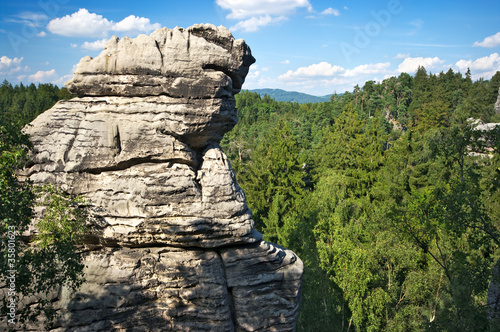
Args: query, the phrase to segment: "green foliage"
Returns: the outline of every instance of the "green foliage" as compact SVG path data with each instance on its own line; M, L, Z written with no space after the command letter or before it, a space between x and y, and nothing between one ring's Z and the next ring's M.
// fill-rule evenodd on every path
M85 223L86 215L85 210L78 207L84 205L83 201L80 197L73 198L66 195L60 190L56 189L53 185L48 185L36 188L41 202L40 205L46 208L44 216L37 225L39 233L36 239L40 247L47 248L65 243L72 244L82 244L82 240L86 230Z
M495 119L493 105L497 98L500 72L489 81L481 80L473 82L469 70L464 76L451 70L431 75L422 66L413 77L405 73L378 83L371 81L339 96L334 93L328 102L303 104L280 102L245 91L236 97L240 121L233 131L227 134L222 144L234 166L238 181L244 189L258 228L269 239L294 250L304 262L303 300L297 328L301 331L364 330L412 331L416 330L481 331L490 329L486 316L486 295L493 265L500 257L498 238L500 227L500 139L497 131L486 132L473 131L467 118ZM294 171L284 171L292 164Z
M286 221L293 221L285 216L291 213L296 205L294 201L302 196L304 185L303 181L304 173L299 155L299 148L295 139L289 128L284 122L280 121L257 146L251 162L248 164L247 171L248 180L244 182L244 189L248 196L248 202L254 213L254 218L257 224L261 228L266 239L272 242L277 242L280 237L280 229L289 232L288 227L294 227Z
M3 326L16 327L24 327L27 322L42 319L48 327L55 317L51 302L47 296L62 286L68 286L74 290L80 286L83 281L83 260L78 248L85 230L84 224L86 216L78 199L69 197L52 187L34 188L30 181L19 179L16 172L28 162L28 154L31 146L28 137L20 131L23 126L47 108L53 105L58 98L67 96L65 91L51 85L39 85L38 90L33 84L27 87L21 85L13 87L5 81L0 88L0 231L1 235L0 248L1 283L15 279L15 289L3 293L2 298L1 318ZM39 235L32 239L24 235L34 216L37 195L45 210L43 220L38 224ZM7 305L12 297L16 303L16 325L7 324L9 310Z

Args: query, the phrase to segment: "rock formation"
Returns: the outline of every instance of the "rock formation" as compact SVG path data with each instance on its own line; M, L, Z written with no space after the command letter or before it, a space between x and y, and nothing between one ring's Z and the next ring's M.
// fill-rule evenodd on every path
M79 63L72 80L66 83L68 90L80 97L60 102L34 120L28 130L34 146L33 164L26 173L35 184L52 183L69 193L83 196L91 205L93 212L91 241L94 247L86 259L86 281L76 295L62 289L56 300L61 317L56 325L61 330L80 331L115 330L140 331L293 331L298 313L303 262L292 252L264 241L254 227L251 210L247 207L243 191L237 184L229 162L219 145L221 139L237 122L234 96L241 88L250 65L255 61L244 41L234 39L227 29L210 25L196 25L189 28L158 29L149 36L141 35L134 39L112 37L97 58L84 57Z
M496 263L492 271L492 275L488 291L487 302L488 313L488 317L492 326L499 326L500 320L500 258ZM496 331L496 328L491 330Z
M495 110L497 114L500 114L500 88L499 88L497 100L495 104Z

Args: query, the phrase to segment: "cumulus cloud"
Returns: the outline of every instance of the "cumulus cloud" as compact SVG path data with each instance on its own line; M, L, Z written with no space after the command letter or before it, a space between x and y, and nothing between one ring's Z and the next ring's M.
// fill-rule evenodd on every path
M246 80L255 80L259 78L261 73L261 72L258 65L253 65L252 67L251 65L248 75L246 76Z
M90 13L86 8L80 8L78 12L59 18L53 19L48 23L47 28L52 33L69 37L105 37L110 29L111 30L113 23L109 21L101 15Z
M351 70L347 70L344 74L345 77L352 77L364 75L368 75L379 74L383 73L384 74L388 71L391 64L388 62L384 63L368 64L358 66Z
M216 3L223 9L229 10L232 12L226 16L230 19L242 19L265 15L280 16L290 14L297 8L306 7L308 11L312 11L312 7L308 0L255 0L251 1L233 0L217 0Z
M111 30L114 31L132 33L130 32L139 33L144 33L152 31L161 27L162 26L158 23L151 24L150 19L144 17L140 17L131 15L121 21L114 24Z
M107 39L102 39L92 42L84 42L81 46L81 48L91 50L102 50L104 46L107 41Z
M2 56L0 59L0 70L3 70L7 68L18 67L21 63L24 57L11 59L10 58L6 56Z
M41 37L45 37L47 35L45 31L40 31L40 32L36 34L36 36Z
M357 84L362 85L368 80L380 81L380 78L396 75L398 73L391 69L391 62L364 64L351 69L347 69L337 65L333 65L327 62L321 62L308 66L299 68L295 70L290 70L278 77L280 81L287 86L296 88L299 87L302 92L318 95L327 94L336 91L340 92L349 91Z
M56 73L55 69L51 69L53 70L45 71L39 71L32 75L28 75L28 81L33 82L38 82L42 83L46 82L50 82L54 81L58 79L57 73Z
M335 9L330 7L326 9L322 12L320 13L323 15L329 15L340 16L340 11L337 9Z
M14 75L18 75L23 72L24 72L30 69L26 66L23 67L21 64L23 57L19 58L16 57L12 59L6 56L2 56L1 58L0 56L0 76L6 79L12 79Z
M285 16L276 17L272 17L268 15L264 16L258 17L253 17L249 19L239 22L235 25L230 28L231 31L243 30L247 32L252 32L257 31L260 27L278 23L286 20Z
M242 20L230 29L230 30L234 31L242 29L249 32L252 31L257 31L260 27L280 22L285 20L287 15L291 14L298 8L307 8L308 11L312 12L313 10L309 0L255 0L251 1L233 0L216 0L217 5L223 9L231 11L226 17L230 19Z
M324 77L333 76L345 72L344 68L336 65L332 65L327 62L321 62L316 64L313 64L307 67L301 67L294 71L290 70L283 74L279 76L279 79L284 80L292 80L297 78Z
M102 16L95 13L90 13L86 8L80 8L78 12L58 18L52 20L48 23L47 28L51 33L69 37L106 37L112 31L128 33L128 34L147 33L162 26L158 23L151 24L149 18L139 17L131 15L119 22L110 21Z
M440 59L437 57L407 57L398 67L398 72L413 73L417 71L419 66L424 66L427 70L432 69L441 68L445 61Z
M488 56L482 57L475 60L460 60L454 65L460 72L465 72L469 67L473 73L472 78L475 79L483 78L488 79L496 73L496 71L500 71L500 55L497 53L493 53Z
M491 55L479 58L475 60L460 60L455 64L461 71L465 71L468 67L472 70L490 70L498 68L500 63L500 57L498 53L493 53Z
M500 46L500 32L499 32L494 35L486 37L483 41L479 42L478 41L474 42L473 46L480 47L495 47Z

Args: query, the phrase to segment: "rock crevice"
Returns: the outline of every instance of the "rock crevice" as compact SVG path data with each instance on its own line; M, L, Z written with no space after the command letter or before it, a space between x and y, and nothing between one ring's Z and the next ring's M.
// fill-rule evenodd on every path
M240 91L249 67L255 60L245 42L234 38L226 28L209 25L196 25L188 28L158 29L148 36L142 35L134 39L112 37L97 58L84 57L78 65L74 76L66 85L69 91L81 97L60 102L33 121L27 129L34 146L33 163L25 173L36 184L52 183L68 193L82 196L89 202L92 212L88 245L95 249L86 256L86 281L76 295L63 288L54 300L60 316L55 329L74 331L122 330L139 331L293 331L298 313L303 265L293 252L262 240L262 235L255 230L251 211L247 206L244 193L237 183L229 161L219 145L220 140L237 122L234 95Z

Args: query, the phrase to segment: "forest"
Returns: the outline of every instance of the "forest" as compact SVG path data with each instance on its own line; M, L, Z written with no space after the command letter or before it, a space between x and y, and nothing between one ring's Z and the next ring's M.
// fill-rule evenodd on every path
M304 263L302 301L297 331L497 331L500 325L488 319L488 288L492 278L500 278L492 272L500 257L500 130L482 131L475 129L479 120L485 123L500 123L500 115L495 109L500 83L500 71L489 80L472 80L470 71L464 74L451 70L434 75L421 66L414 76L404 73L379 82L369 81L341 95L333 94L328 102L302 104L279 101L244 90L235 96L239 121L232 131L226 134L221 144L229 158L239 184L243 188L257 227L266 240L294 250ZM20 129L60 99L72 98L66 89L48 84L13 86L5 81L0 87L0 174L2 209L2 220L32 196L22 195L23 189L10 190L13 168L21 166L28 144ZM7 192L18 194L7 197Z

